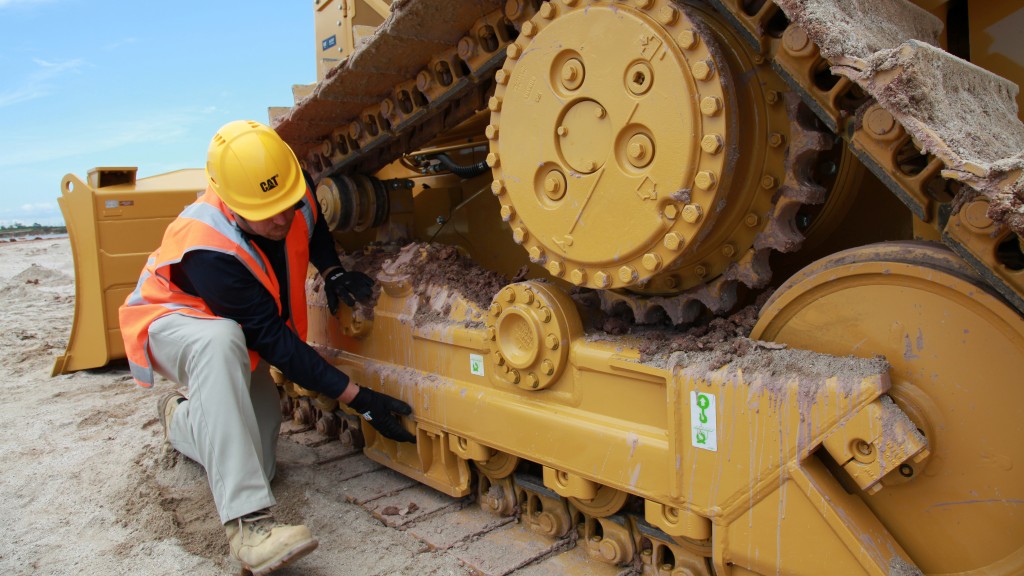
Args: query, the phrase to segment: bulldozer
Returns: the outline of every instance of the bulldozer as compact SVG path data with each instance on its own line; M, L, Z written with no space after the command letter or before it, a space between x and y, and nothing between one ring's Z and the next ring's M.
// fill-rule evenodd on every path
M658 576L1024 574L1024 354L1024 127L1018 86L1024 79L1020 4L959 0L314 0L317 83L294 87L295 105L270 109L271 124L293 149L316 185L316 196L346 265L373 274L379 286L374 303L330 315L318 276L307 278L311 345L353 380L409 402L414 416L402 420L417 444L388 441L337 404L282 380L282 408L330 435L361 443L366 456L453 497L471 496L496 514L514 515L541 535L571 539L597 561Z

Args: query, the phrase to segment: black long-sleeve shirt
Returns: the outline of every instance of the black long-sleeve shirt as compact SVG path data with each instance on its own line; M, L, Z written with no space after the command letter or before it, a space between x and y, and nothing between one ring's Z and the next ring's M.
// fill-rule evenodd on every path
M171 280L186 292L202 298L216 316L233 320L241 326L248 347L281 371L289 379L303 387L334 398L339 397L348 384L348 377L325 361L319 354L299 338L286 324L291 315L289 301L285 240L276 241L242 232L244 236L267 255L274 273L279 281L282 310L279 315L274 298L237 258L227 254L199 249L188 252L181 262L171 267ZM321 272L340 264L333 242L318 205L314 204L318 214L310 243L310 262Z

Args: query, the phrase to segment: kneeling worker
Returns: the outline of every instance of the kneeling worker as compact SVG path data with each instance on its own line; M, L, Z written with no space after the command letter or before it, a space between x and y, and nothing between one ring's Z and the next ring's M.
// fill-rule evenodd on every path
M278 394L266 368L269 362L298 385L347 403L388 439L413 442L413 438L394 414L410 415L411 407L398 399L357 386L307 345L305 282L308 263L312 263L324 278L330 312L335 313L340 299L350 306L371 296L373 281L364 274L342 268L331 237L293 151L271 128L252 121L235 121L220 128L209 146L206 170L209 188L168 226L160 247L150 256L135 290L119 310L120 324L133 377L141 386L152 387L154 371L188 389L188 398L174 391L161 397L157 408L169 445L204 466L220 518L225 525L232 556L255 575L268 573L314 550L318 543L306 526L278 523L267 509L276 503L270 487L276 464L275 450L281 422Z

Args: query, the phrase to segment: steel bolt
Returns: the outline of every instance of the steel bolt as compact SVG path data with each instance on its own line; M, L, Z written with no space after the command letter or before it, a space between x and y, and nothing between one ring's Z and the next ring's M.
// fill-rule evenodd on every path
M706 80L710 78L712 71L711 63L708 61L702 60L692 64L691 71L692 75L698 80Z
M667 220L673 220L677 218L679 214L679 211L676 205L672 204L667 204L663 209L663 213Z
M759 225L760 221L760 217L756 214L752 213L748 213L744 219L744 224L748 227L753 228Z
M549 359L544 359L541 365L541 370L544 375L549 376L553 375L555 368L553 363Z
M513 240L518 244L522 244L526 240L528 236L528 232L525 228L521 227L517 227L513 229Z
M771 147L778 147L782 146L785 142L785 136L777 132L772 132L768 138L768 142Z
M560 136L567 136L568 132L568 128L563 125L561 125L556 128L556 133Z
M584 79L584 69L582 63L576 59L570 59L564 63L561 72L561 84L567 89L574 90L580 86Z
M549 3L545 3L541 5L539 12L540 16L545 19L552 19L555 15L555 11L554 7Z
M712 116L716 114L721 110L722 104L719 98L713 96L703 97L700 103L700 108L702 113L707 116Z
M597 271L594 276L594 284L600 288L606 288L611 285L611 281L609 275L603 271Z
M721 150L723 143L721 136L714 134L704 135L701 141L701 148L706 152L710 154L716 154Z
M721 247L721 252L724 257L730 258L734 256L736 252L735 247L730 244L726 244Z
M688 223L693 224L697 223L701 219L703 211L701 206L697 204L687 204L683 209L682 214L683 220Z
M534 246L529 249L529 255L531 262L535 263L539 263L543 262L544 258L544 252L540 247Z
M810 44L810 40L803 29L795 25L787 27L783 35L783 43L787 51L794 54L798 54L805 50Z
M635 281L638 277L636 269L631 266L626 265L621 267L618 271L618 276L621 282L625 284L630 284Z
M558 337L550 333L545 336L545 344L549 350L557 350L560 344Z
M778 183L775 177L768 175L764 175L761 180L761 187L766 190L771 190L775 188Z
M500 158L498 154L492 152L487 155L486 159L486 163L492 168L500 166Z
M512 43L507 47L506 51L507 57L514 60L518 59L522 52L522 48L516 43Z
M580 285L585 284L587 277L586 273L583 269L577 268L572 270L570 274L570 280L573 284Z
M673 251L677 251L681 249L684 243L682 235L676 232L671 232L666 234L663 240L663 243L666 248Z
M425 70L418 72L416 80L417 87L421 92L425 92L429 90L433 83L433 80L429 72Z
M514 217L515 211L513 207L509 205L503 205L500 210L500 214L503 221L508 222Z
M522 25L521 29L521 33L524 37L529 38L533 37L537 33L538 29L537 25L532 21L527 21Z
M678 18L678 12L670 5L665 5L658 13L658 19L663 25L668 26L673 25Z
M500 112L502 105L502 99L493 95L488 102L488 108L493 112Z
M495 80L497 84L502 85L507 84L509 79L510 75L506 70L502 69L495 72Z
M715 186L717 180L714 173L707 171L701 171L696 176L694 182L700 188L704 190L709 190Z
M493 140L497 139L498 137L499 130L498 126L491 124L493 125L488 125L485 129L485 134L488 139Z
M496 196L501 196L506 190L502 180L494 180L491 186L492 194Z
M877 136L884 136L893 130L896 126L896 122L891 113L880 107L875 106L866 115L864 119L864 124L871 133Z
M599 105L595 110L595 117L599 119L601 119L605 117L606 113L605 109L601 106Z
M697 265L694 269L694 273L700 278L707 276L708 272L706 267L703 265Z
M693 30L687 29L681 32L678 37L678 45L684 49L693 49L696 45L699 37Z
M464 60L468 60L476 54L476 43L471 37L464 37L458 41L457 52L460 58Z
M768 90L765 95L766 101L770 104L774 104L779 102L781 98L781 94L775 90Z
M492 316L496 316L500 315L503 309L499 303L496 302L491 304L489 311Z
M636 0L636 4L638 8L643 9L645 9L649 8L652 3L653 0Z
M549 260L546 265L546 269L554 276L558 277L562 277L565 271L564 263L554 260Z
M646 253L642 259L642 263L645 269L652 272L656 272L662 267L662 258L658 254L652 253Z

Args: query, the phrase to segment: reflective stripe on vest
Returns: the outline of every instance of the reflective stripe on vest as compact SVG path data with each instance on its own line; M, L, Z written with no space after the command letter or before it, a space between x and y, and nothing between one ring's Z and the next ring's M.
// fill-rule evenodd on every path
M201 318L217 318L203 300L182 291L170 281L170 267L179 262L191 250L206 250L232 255L245 266L273 297L280 313L284 304L290 307L288 326L304 341L306 336L305 276L309 261L309 246L316 220L312 192L307 189L303 207L298 211L303 218L295 217L285 239L286 271L290 302L280 302L280 287L267 258L249 241L238 227L230 211L210 189L189 206L166 229L161 245L148 259L136 287L119 310L119 318L126 354L133 377L140 386L149 387L153 382L153 370L148 348L148 328L155 320L167 314L176 313ZM260 357L250 350L251 369L256 367Z

